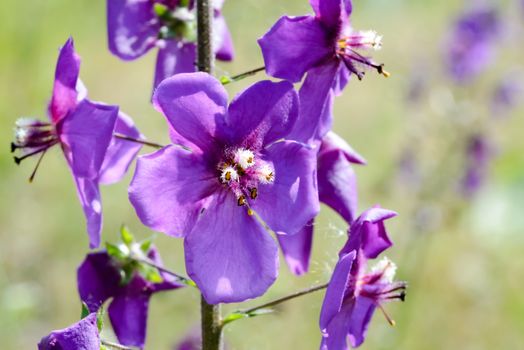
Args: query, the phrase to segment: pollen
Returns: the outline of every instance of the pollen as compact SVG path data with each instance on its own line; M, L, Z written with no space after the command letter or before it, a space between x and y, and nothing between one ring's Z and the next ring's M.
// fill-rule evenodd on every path
M255 164L255 157L254 153L250 150L242 148L241 148L236 151L235 156L235 160L238 165L243 169L247 169Z
M251 199L255 199L257 198L258 194L257 188L252 188L250 191L250 195Z
M259 170L258 172L259 176L259 181L264 184L274 183L275 174L274 170L272 166L268 164L264 164Z
M237 202L238 206L244 206L246 203L246 197L244 195L240 195L242 196L239 196Z
M222 183L228 183L232 181L237 181L239 177L238 173L234 167L230 166L225 166L227 167L224 167L221 173L220 180L221 178Z

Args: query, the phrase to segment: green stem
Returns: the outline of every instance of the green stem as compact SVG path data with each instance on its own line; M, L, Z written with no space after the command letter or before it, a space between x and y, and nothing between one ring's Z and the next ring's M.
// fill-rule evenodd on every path
M180 282L186 285L194 287L196 286L194 282L188 278L180 275L163 267L156 264L152 261L148 259L139 258L137 257L133 257L134 260L140 263L142 263L150 266L155 268L161 272L165 273L176 278L177 282Z
M265 66L263 66L258 68L230 77L226 77L227 80L222 81L223 85L224 85L237 81L241 80L250 76L252 76L260 72L265 70Z
M134 350L135 348L128 347L120 344L104 340L101 340L101 344L105 346L113 349L124 350Z
M207 303L203 296L201 298L201 322L202 330L202 350L220 350L223 348L222 343L222 323L220 315L220 310L221 308L219 304L213 305Z

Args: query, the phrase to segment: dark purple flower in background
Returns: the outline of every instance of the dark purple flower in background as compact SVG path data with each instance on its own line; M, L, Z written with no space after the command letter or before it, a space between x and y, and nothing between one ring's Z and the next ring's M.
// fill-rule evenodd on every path
M369 323L376 308L381 309L390 324L394 324L393 320L384 311L382 304L394 300L404 300L406 283L393 281L396 269L396 265L387 258L382 259L367 272L367 260L375 258L381 253L392 245L385 228L383 221L397 215L391 211L375 207L364 212L351 226L349 239L346 245L339 254L339 259L327 289L320 316L320 328L323 334L321 350L339 350L348 349L347 341L348 337L352 347L359 347L364 341Z
M481 188L485 181L489 170L490 165L495 153L494 147L488 138L485 135L477 134L470 137L466 152L465 174L461 184L463 193L466 197L470 197L476 193Z
M521 72L515 72L503 78L495 88L493 92L491 104L492 106L492 114L494 118L502 118L508 116L512 111L516 107L524 102L524 86L523 82L524 74Z
M122 283L122 268L117 260L110 256L106 251L89 253L78 269L77 276L78 288L81 300L87 305L90 312L96 312L106 300L111 299L108 310L112 326L120 343L124 345L142 348L145 342L147 325L147 318L150 298L155 293L179 288L182 286L174 281L172 277L164 273L160 273L161 281L154 283L143 277L138 271L134 271L132 277L126 283ZM140 249L137 244L130 247L135 250L133 254L147 258L158 266L163 266L157 249L152 247L146 256Z
M465 83L471 81L489 66L493 60L496 52L495 47L500 36L502 24L496 8L491 7L477 6L467 11L458 18L454 24L446 46L446 57L445 57L447 69L451 77L458 83Z
M275 232L296 233L319 212L319 205L316 184L316 151L295 142L286 139L298 115L298 99L291 83L263 81L252 86L236 97L228 107L228 96L222 84L206 73L178 74L162 82L154 94L154 106L165 115L173 130L172 137L192 151L173 145L152 154L139 158L136 172L129 189L130 199L143 223L153 229L176 237L185 237L184 245L187 271L201 290L208 303L237 302L262 295L276 278L278 263L277 245L258 218Z
M358 199L356 176L352 164L366 165L366 160L355 151L340 137L331 131L322 141L317 157L317 178L320 201L327 205L337 212L348 224L352 224L357 209ZM289 268L295 275L302 275L308 271L310 257L313 238L314 221L312 220L297 233L292 235L277 235L280 245Z
M136 138L141 137L131 119L119 111L119 107L91 101L86 98L87 92L78 78L81 58L75 53L73 40L69 39L61 49L56 68L52 99L49 105L49 121L41 121L24 117L17 121L15 140L12 144L12 151L18 150L22 156L14 158L17 164L31 156L40 155L37 166L45 153L53 146L60 145L65 155L76 183L78 195L87 221L87 228L92 248L99 246L102 223L102 208L98 183L108 184L119 181L125 174L130 164L142 145L113 137L114 132Z
M101 345L97 321L97 313L91 313L85 318L65 329L54 331L47 336L41 339L38 345L38 350L100 350L100 343Z
M164 79L175 74L193 72L197 71L196 64L196 19L194 5L194 1L184 0L107 0L108 32L110 51L123 60L133 60L143 55L155 46L159 48L156 65L154 84L154 89ZM214 1L213 48L217 60L231 61L234 55L232 40L224 18L221 13L222 1Z

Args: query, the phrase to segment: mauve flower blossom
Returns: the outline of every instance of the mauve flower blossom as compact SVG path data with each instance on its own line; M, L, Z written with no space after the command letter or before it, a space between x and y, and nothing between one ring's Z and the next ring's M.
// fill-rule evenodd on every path
M524 74L521 72L513 72L512 74L503 78L495 88L493 92L491 104L492 114L494 118L502 118L508 116L512 111L516 107L524 102L524 86L523 82Z
M355 151L339 136L333 132L329 132L322 141L317 157L317 178L320 201L332 208L350 225L353 221L357 209L358 197L356 175L351 164L366 165L366 160ZM277 235L280 245L289 268L294 274L299 275L305 274L308 270L313 238L314 220L312 220L297 233L292 235Z
M370 272L366 272L367 260L375 258L381 253L392 245L385 229L383 221L397 215L391 211L375 207L364 212L351 226L349 240L339 254L339 260L335 268L324 298L319 323L323 336L320 350L339 350L348 349L347 340L348 336L352 347L359 347L364 341L369 323L376 307L381 309L389 323L395 324L385 312L381 304L395 300L404 300L406 283L393 281L396 268L395 264L385 257L372 268Z
M461 185L463 194L467 197L470 197L478 191L485 182L490 165L495 153L494 147L489 139L485 135L479 134L474 134L469 140L466 151L466 159L465 174L462 180Z
M277 245L260 220L273 231L281 233L296 233L319 212L318 192L316 186L316 150L286 139L298 115L298 99L291 83L263 81L253 85L235 98L228 107L228 95L220 81L205 73L177 74L163 81L156 90L153 98L155 107L165 115L172 129L173 140L191 150L172 145L150 155L139 157L136 172L129 189L130 200L143 223L153 229L177 237L185 237L184 245L187 271L200 289L208 303L237 302L256 297L264 293L277 277L278 260Z
M61 49L57 64L52 98L48 108L49 122L28 118L21 118L16 122L15 139L11 146L13 152L17 150L21 151L21 156L14 159L17 164L28 157L40 154L37 166L45 153L53 146L60 145L65 155L76 183L78 195L86 218L91 249L99 245L102 225L102 208L98 183L110 184L119 181L125 174L130 164L142 145L113 137L113 132L138 139L140 134L129 117L119 111L119 107L91 101L86 98L87 91L79 79L80 57L75 53L73 41L70 37Z
M492 7L477 6L467 11L456 20L445 48L445 57L447 69L451 77L458 83L465 83L469 82L475 78L489 66L493 60L496 52L495 46L500 36L502 24L496 8Z
M107 0L107 10L109 49L115 55L124 60L133 60L143 55L155 46L159 48L157 58L154 82L154 89L164 79L175 74L193 72L197 71L196 64L196 22L194 1L184 0ZM213 4L214 11L213 30L213 49L217 60L231 61L234 55L232 39L221 11L223 1L215 0Z
M65 329L54 331L47 336L41 339L38 345L38 350L100 350L101 343L97 323L97 313L91 313L85 318Z
M78 288L81 300L86 304L90 312L96 312L106 300L112 298L108 308L108 313L115 333L120 343L124 345L142 348L145 342L147 326L147 318L150 298L155 293L179 288L183 286L174 281L172 277L164 273L160 272L163 282L155 283L149 281L136 271L128 283L122 285L121 265L105 251L89 253L78 269L77 274ZM130 248L136 250L133 254L143 255L158 266L163 266L157 249L152 246L147 255L140 251L137 243Z

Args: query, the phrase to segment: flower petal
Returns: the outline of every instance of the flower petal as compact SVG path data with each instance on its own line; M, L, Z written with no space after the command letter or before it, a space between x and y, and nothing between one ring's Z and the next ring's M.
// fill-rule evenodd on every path
M241 144L246 147L259 149L275 141L286 137L297 119L299 106L298 97L291 83L284 81L277 83L269 81L261 81L251 86L234 98L229 107L229 113L226 118L226 122L231 133L234 137L233 143L237 144Z
M333 152L323 153L318 159L318 184L320 201L326 204L342 216L348 224L352 223L356 214L358 202L358 196L356 175L349 161L344 156L343 152L331 151Z
M333 30L337 30L340 25L341 20L342 8L342 0L310 0L310 3L318 19L328 28L332 28Z
M90 312L96 312L103 303L108 299L117 294L120 289L119 283L121 279L118 269L114 266L110 256L105 252L97 252L88 254L82 264L78 267L77 274L77 284L80 297L83 302L87 304Z
M66 116L69 111L74 109L77 104L77 90L76 90L80 66L80 58L75 52L73 39L69 38L60 50L55 72L55 77L52 97L49 106L49 114L51 119L54 124L58 123L62 118Z
M313 227L314 221L310 220L299 232L290 235L284 234L277 234L277 238L290 271L294 274L299 276L304 274L308 271L313 239Z
M350 350L347 344L347 340L350 317L351 305L344 305L341 311L335 315L327 327L322 335L322 340L320 348L322 350Z
M228 96L226 90L220 82L210 75L205 73L182 73L167 79L162 82L155 91L153 101L155 108L164 114L175 131L190 142L198 146L202 151L215 149L215 139L225 132L224 121L224 116L226 112Z
M165 46L159 49L157 56L155 71L154 89L165 79L180 73L189 73L197 71L196 60L196 45L193 43L184 43L177 40L164 40Z
M349 336L350 344L354 347L358 347L364 342L368 327L375 309L376 307L376 303L373 299L359 296L355 298L355 299L351 313L349 324Z
M326 153L334 151L341 151L349 162L364 165L368 162L358 153L343 139L340 136L333 132L329 132L322 140L322 142L319 153L319 157Z
M319 213L319 204L316 179L316 151L293 142L285 141L273 144L267 151L267 159L272 162L275 170L275 181L269 184L261 185L258 189L258 197L251 202L252 207L272 230L289 234L296 233Z
M100 170L99 182L103 184L110 184L115 183L121 180L127 171L131 163L138 153L142 145L139 143L118 138L113 137L105 155L103 163ZM133 120L128 116L122 112L119 112L115 125L114 133L138 139L143 137L134 124Z
M67 159L75 176L93 178L98 177L100 169L109 145L111 141L114 128L118 113L118 107L94 103L84 99L80 104L63 119L58 126L58 132Z
M100 338L97 323L97 317L96 313L92 313L78 322L65 329L54 331L39 342L38 347L39 350L54 350L58 349L65 350L76 350L80 349L85 350L100 350Z
M168 146L150 155L138 157L136 171L129 187L129 198L142 222L151 229L165 233L169 235L181 237L191 231L208 197L214 192L219 183L202 158L195 154L181 149L175 146Z
M216 38L214 43L216 50L215 54L217 59L223 61L232 61L234 57L234 52L233 41L231 35L224 17L221 13L220 15L214 17L213 28L214 31L213 34Z
M309 71L303 84L299 91L300 105L300 114L298 120L288 138L294 140L306 143L310 143L316 140L320 140L331 128L333 119L332 114L332 110L334 97L332 89L333 82L337 73L339 65L337 61L332 61L320 66L313 68Z
M327 289L324 299L320 315L319 325L321 330L325 331L330 323L336 315L340 312L347 289L352 265L356 255L355 251L350 252L340 256L339 260L336 265Z
M115 55L124 60L132 60L144 54L150 49L155 46L160 27L159 22L153 10L154 2L149 0L107 0L108 39L110 51Z
M330 37L322 23L313 16L291 17L284 16L280 18L272 28L262 37L258 41L263 54L267 74L274 77L288 80L292 82L296 82L300 81L305 73L314 66L321 63L334 56L335 45L334 41L336 37Z
M139 294L137 295L121 295L114 298L111 303L108 309L108 313L110 318L113 329L120 343L127 346L143 347L145 342L147 326L147 319L150 294Z
M255 216L248 215L245 207L239 207L233 194L225 191L214 197L213 201L197 223L194 229L186 238L184 244L186 256L186 267L189 275L199 287L207 302L211 304L222 303L239 302L262 295L274 282L278 273L278 252L276 243L270 235L258 221Z
M75 177L75 180L77 188L77 193L83 209L86 220L90 244L90 248L95 248L99 246L102 227L102 207L98 183L97 180L79 177Z

